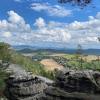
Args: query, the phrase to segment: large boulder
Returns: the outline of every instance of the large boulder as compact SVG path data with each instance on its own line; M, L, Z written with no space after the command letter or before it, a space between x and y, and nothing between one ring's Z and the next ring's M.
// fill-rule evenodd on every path
M94 71L88 71L90 70L84 71L69 70L66 70L62 71L58 71L57 73L55 82L52 81L40 76L34 76L31 74L23 74L21 75L15 74L9 77L10 78L6 80L7 85L6 87L5 94L8 99L9 100L100 100L100 72Z
M44 94L43 92L45 88L46 89L47 88L47 84L37 77L30 74L27 75L13 75L9 77L10 78L6 80L6 84L7 84L5 91L5 93L6 97L10 100L41 100L40 97L41 99Z
M80 71L71 70L67 71L62 71L58 72L55 83L54 85L47 88L45 92L46 96L45 94L44 100L100 100L100 72L92 71Z
M68 70L70 71L59 72L56 78L55 85L56 83L56 86L61 88L62 89L63 89L68 92L74 92L78 91L76 92L88 93L92 93L96 94L100 93L100 72L88 70L89 71L82 71Z

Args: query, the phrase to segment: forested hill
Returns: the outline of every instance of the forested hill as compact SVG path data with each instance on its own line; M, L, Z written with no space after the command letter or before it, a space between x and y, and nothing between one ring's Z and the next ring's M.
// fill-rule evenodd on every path
M24 53L30 53L40 51L45 51L52 52L56 52L65 53L72 54L76 53L77 50L75 49L44 49L36 48L32 47L34 48L30 47L26 47L20 48L21 47L18 48L14 47L14 48L17 52ZM82 52L83 54L88 55L100 55L100 49L83 49Z

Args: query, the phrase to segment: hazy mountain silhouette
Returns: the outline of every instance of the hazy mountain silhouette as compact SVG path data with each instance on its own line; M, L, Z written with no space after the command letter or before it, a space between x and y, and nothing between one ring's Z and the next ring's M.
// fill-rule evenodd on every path
M60 48L43 48L45 47L42 48L33 46L21 45L19 46L13 46L14 49L19 52L24 53L30 53L38 51L44 51L55 52L59 52L72 54L76 53L76 49ZM92 55L100 55L100 49L83 49L83 54Z

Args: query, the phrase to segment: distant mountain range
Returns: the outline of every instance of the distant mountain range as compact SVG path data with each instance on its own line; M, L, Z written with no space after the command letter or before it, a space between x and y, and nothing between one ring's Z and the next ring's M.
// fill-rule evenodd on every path
M47 48L39 48L30 46L22 45L20 46L13 46L13 47L17 52L24 53L30 53L40 51L45 51L54 52L65 53L72 54L76 53L76 49L70 49L66 48L68 49L64 48L56 48L58 49L54 48L51 49ZM100 55L100 49L83 49L82 52L83 54L88 55Z

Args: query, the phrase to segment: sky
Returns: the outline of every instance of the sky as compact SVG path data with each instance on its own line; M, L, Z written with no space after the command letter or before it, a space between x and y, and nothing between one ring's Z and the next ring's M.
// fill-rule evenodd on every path
M26 45L43 47L52 48L77 48L75 47L79 44L81 44L83 48L93 48L100 49L100 42L98 41L98 37L100 37L100 0L93 0L93 2L85 8L81 9L81 7L75 6L73 6L69 4L61 4L56 0L1 0L0 3L0 41L6 42L12 45Z

